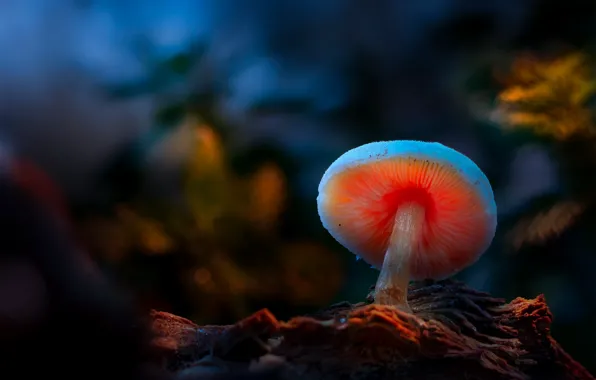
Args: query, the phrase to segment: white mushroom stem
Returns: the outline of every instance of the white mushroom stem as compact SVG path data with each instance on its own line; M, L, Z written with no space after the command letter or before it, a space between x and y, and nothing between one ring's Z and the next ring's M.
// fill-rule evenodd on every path
M396 214L392 231L388 246L380 273L375 288L375 303L385 305L391 305L411 313L407 300L408 285L410 278L410 261L417 248L417 243L423 227L425 215L425 208L416 203L407 203L400 206Z

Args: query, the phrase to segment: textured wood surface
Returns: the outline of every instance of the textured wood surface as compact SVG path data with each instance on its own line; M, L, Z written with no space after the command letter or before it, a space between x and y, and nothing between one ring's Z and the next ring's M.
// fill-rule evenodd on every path
M186 319L163 312L152 312L151 319L156 336L153 343L163 356L163 365L179 378L190 379L214 378L329 379L534 379L595 379L584 368L567 354L550 335L551 315L543 296L530 300L518 298L509 303L454 281L424 282L411 285L408 300L415 314L407 314L393 308L370 304L373 292L366 302L357 304L339 303L312 315L296 317L286 322L280 321L267 310L262 310L231 326L199 326Z

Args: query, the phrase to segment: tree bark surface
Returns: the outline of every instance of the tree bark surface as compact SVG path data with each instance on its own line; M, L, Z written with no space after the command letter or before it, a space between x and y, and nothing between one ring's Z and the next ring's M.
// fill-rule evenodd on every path
M280 321L265 308L233 325L225 326L199 326L187 319L156 310L150 315L155 336L153 344L159 351L164 367L182 379L224 379L239 378L299 380L320 379L449 379L584 380L595 379L584 367L570 357L550 335L552 315L542 295L532 300L517 298L509 303L470 288L459 282L450 281L422 282L410 285L408 300L414 313L408 314L394 308L371 304L374 289L365 302L354 304L345 302L331 306L313 315L295 317L288 321Z

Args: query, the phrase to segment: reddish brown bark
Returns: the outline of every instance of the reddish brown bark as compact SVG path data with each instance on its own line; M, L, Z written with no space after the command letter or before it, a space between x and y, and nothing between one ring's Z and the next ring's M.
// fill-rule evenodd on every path
M592 375L566 353L550 335L551 315L543 296L530 300L518 298L508 303L454 281L444 281L437 283L421 283L411 286L409 300L415 315L407 314L393 308L369 304L369 302L356 304L343 303L332 306L314 315L297 317L285 322L279 321L267 310L262 310L232 326L198 326L189 320L162 312L153 312L151 316L156 337L153 344L163 354L164 366L184 379L231 378L320 379L518 379L595 379Z

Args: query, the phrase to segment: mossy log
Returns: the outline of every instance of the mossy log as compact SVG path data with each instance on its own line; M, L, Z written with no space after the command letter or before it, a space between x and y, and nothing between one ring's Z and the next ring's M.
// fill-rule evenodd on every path
M311 379L512 379L516 380L535 379L595 379L590 373L568 355L550 335L552 316L542 294L533 300L518 298L508 303L503 300L470 288L461 283L449 280L440 282L423 282L410 285L409 302L415 314L408 314L394 308L371 304L372 297L359 304L339 303L312 315L296 317L286 322L277 320L268 310L262 310L230 326L198 326L191 321L165 312L151 312L152 326L156 335L153 344L159 351L165 367L181 379L218 379L239 378L304 380Z

